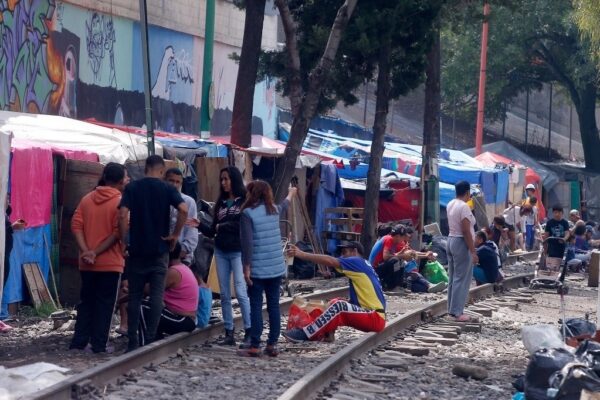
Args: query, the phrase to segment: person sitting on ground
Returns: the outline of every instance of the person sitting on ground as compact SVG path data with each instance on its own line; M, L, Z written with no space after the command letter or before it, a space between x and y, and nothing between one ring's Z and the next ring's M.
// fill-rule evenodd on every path
M503 215L495 216L491 225L490 226L490 231L491 235L490 240L492 240L500 250L500 251L505 253L507 248L511 249L511 244L514 243L515 231L515 227L512 225L508 225Z
M443 291L448 285L444 282L440 282L436 284L432 284L425 278L419 272L417 263L419 259L426 259L430 261L435 261L435 256L431 251L423 252L417 252L410 247L410 243L412 235L412 229L407 228L401 236L402 250L395 254L403 265L402 271L404 271L405 277L412 292L417 293L437 293Z
M596 239L594 239L594 226L590 225L586 222L586 232L585 236L586 240L587 241L590 248L596 248L600 247L600 240Z
M564 255L565 251L566 242L570 234L568 222L563 217L563 209L561 205L556 205L552 207L553 218L546 223L544 235L543 236L545 241L550 237L563 239L561 240L550 240L546 242L547 253L547 257L558 258L562 259Z
M475 244L479 263L473 267L473 276L478 286L486 283L495 283L502 280L502 276L499 270L500 266L500 258L494 242L488 238L484 231L478 231L475 235Z
M189 267L182 263L181 257L182 251L181 243L177 242L174 249L169 254L169 265L166 276L164 295L164 307L161 312L156 335L156 339L161 339L165 334L170 335L182 332L190 332L195 330L199 299L198 281ZM142 304L142 317L140 320L141 326L139 330L141 334L140 343L146 343L144 336L146 332L145 322L150 314L150 302L145 300ZM150 288L146 284L146 292L148 295Z
M382 288L374 269L363 257L364 251L362 245L357 242L346 242L338 246L341 251L341 258L336 258L326 255L311 254L303 252L293 245L288 249L288 256L294 257L332 268L348 277L350 281L349 293L350 297L349 301L338 299L331 301L327 309L312 323L302 328L296 328L285 331L282 335L291 342L299 342L309 340L320 340L327 334L334 331L338 326L349 326L364 332L381 332L385 326L385 311L386 303Z
M378 275L384 290L392 290L398 286L403 286L404 282L404 271L400 262L398 261L403 260L407 261L411 259L410 254L399 255L404 251L408 244L404 238L409 237L413 232L412 228L399 224L391 230L389 234L380 239L381 246L376 246L378 252L372 251L369 259Z

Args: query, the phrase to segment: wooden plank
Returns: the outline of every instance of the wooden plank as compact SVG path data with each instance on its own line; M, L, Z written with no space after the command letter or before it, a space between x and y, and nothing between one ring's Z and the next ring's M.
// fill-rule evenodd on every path
M330 218L332 219L327 218L327 222L334 225L362 225L364 219L360 218Z
M23 270L25 277L26 284L29 290L33 303L35 307L39 307L43 302L36 284L34 274L33 276L32 264L23 264Z
M356 214L363 215L364 213L364 208L341 207L335 207L333 208L325 208L324 213L325 214Z
M198 182L198 197L207 201L213 202L218 198L220 188L219 175L221 169L228 166L228 158L218 158L196 157L195 164Z

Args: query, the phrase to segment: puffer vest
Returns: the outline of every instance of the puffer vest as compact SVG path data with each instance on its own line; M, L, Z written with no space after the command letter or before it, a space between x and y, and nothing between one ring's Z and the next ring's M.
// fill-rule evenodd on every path
M253 247L251 271L251 278L268 279L283 276L286 268L283 256L283 252L279 222L279 214L267 214L265 206L261 204L254 209L248 208L243 211L252 220L253 242Z

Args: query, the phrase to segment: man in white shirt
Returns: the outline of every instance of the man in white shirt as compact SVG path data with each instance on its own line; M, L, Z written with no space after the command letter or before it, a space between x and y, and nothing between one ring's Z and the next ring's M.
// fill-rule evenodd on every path
M198 244L198 229L186 223L182 231L178 240L182 248L181 259L182 263L188 266L192 264L194 252ZM181 170L177 168L170 168L165 174L165 180L176 188L180 193L188 209L188 221L197 219L197 208L195 200L182 192L183 180L183 174ZM170 224L170 231L173 232L177 218L177 210L173 207L171 207Z
M449 274L448 297L448 314L455 320L459 322L467 322L472 319L463 312L467 299L473 273L473 266L479 263L474 243L474 231L475 219L470 208L466 203L470 198L470 183L462 181L455 184L456 198L449 203L446 209L449 227L449 234L447 247Z

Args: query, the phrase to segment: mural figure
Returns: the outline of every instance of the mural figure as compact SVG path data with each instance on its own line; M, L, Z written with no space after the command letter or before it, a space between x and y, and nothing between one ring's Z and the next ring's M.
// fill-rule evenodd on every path
M49 31L55 7L55 0L0 0L0 78L0 109L9 109L15 111L44 112L52 112L58 109L64 88L62 59L55 51L49 36Z
M100 82L102 67L106 52L109 56L109 86L117 88L114 52L114 47L116 40L116 36L112 16L107 16L94 12L86 23L86 40L89 63L91 69L93 73L95 82Z
M173 46L167 46L164 51L157 78L152 89L152 95L159 98L172 101L172 87L180 81L191 85L194 81L192 75L192 69L188 54L183 50L176 56Z
M77 117L76 95L78 74L76 55L77 54L73 46L69 46L64 57L64 93L62 97L58 115L73 118Z

